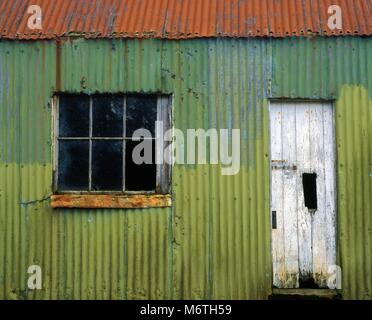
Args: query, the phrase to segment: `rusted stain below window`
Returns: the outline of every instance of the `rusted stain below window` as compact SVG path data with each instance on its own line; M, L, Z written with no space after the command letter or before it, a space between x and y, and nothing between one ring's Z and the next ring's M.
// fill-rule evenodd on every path
M51 198L51 204L52 208L142 208L165 207L171 207L171 195L74 195L66 194L64 195L53 195Z

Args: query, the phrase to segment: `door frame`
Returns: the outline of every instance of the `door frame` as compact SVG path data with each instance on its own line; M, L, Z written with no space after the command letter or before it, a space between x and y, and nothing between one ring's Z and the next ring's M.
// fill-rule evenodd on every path
M269 232L270 236L270 263L271 275L270 279L271 283L271 292L275 291L280 292L287 292L292 290L318 292L320 293L326 290L336 291L332 289L297 289L281 288L279 289L274 287L274 270L273 265L272 230L272 181L271 158L271 112L271 105L274 103L292 103L296 102L301 103L325 103L330 104L333 110L333 124L334 140L333 138L334 163L335 193L334 197L335 205L335 223L334 227L335 233L335 261L337 265L340 265L339 245L339 218L338 210L339 206L338 185L338 175L337 136L337 118L336 99L327 99L317 98L313 99L309 98L286 98L268 98L267 111L267 123L268 127L266 132L268 132L268 159L269 181L269 209L268 213L270 224L269 223L270 228Z

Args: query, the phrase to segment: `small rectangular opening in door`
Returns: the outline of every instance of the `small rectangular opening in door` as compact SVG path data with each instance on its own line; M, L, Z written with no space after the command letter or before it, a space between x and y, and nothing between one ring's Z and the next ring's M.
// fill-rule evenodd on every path
M308 209L312 211L316 211L317 209L317 192L316 181L317 175L314 173L303 173L302 177L305 205Z

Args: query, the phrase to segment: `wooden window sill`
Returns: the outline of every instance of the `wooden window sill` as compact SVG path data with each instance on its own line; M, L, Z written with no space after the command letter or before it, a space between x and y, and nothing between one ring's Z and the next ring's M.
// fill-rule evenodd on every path
M51 204L52 208L147 208L166 207L170 207L172 203L171 199L171 195L167 194L168 195L85 195L63 194L51 196Z

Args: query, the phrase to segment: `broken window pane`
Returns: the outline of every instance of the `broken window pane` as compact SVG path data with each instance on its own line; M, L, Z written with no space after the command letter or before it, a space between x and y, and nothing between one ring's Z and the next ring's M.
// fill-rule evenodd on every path
M155 132L155 122L157 118L157 95L128 95L126 101L126 137L132 137L134 131L141 128L149 130L154 138Z
M89 184L89 141L81 140L67 140L59 142L59 149L58 153L59 157L58 185L60 190L88 190Z
M85 95L74 95L70 94L61 96L59 102L59 137L89 137L89 96Z
M149 141L151 148L151 164L135 164L132 158L133 150L138 144L143 143L143 141L137 141L127 140L126 143L126 159L125 178L126 190L133 191L151 191L155 190L156 186L156 174L155 153L155 140ZM150 146L147 143L146 146ZM144 153L141 154L144 156Z
M120 140L97 140L92 142L92 189L95 190L118 191L122 190L123 164L123 142Z
M119 95L93 95L93 104L92 108L93 118L93 137L123 137L123 97Z

